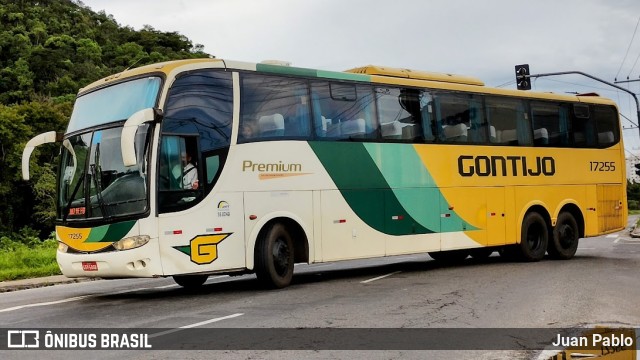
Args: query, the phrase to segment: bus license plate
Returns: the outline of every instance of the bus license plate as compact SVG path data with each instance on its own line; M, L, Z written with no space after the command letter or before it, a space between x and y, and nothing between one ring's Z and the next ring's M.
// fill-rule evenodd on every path
M85 262L82 262L82 267L84 271L98 271L98 267L97 262L93 261L89 261Z

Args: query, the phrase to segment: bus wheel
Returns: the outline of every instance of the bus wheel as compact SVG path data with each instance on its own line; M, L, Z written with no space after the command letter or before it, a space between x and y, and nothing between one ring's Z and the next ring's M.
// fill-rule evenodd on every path
M174 275L173 278L176 283L181 286L187 289L194 289L199 287L203 285L208 278L208 275Z
M430 257L437 261L445 263L459 263L466 259L469 255L469 251L465 249L461 250L452 250L436 252L430 252L428 253Z
M495 250L495 248L487 247L484 247L480 248L470 249L470 255L473 259L478 260L485 260L490 257L490 256Z
M294 267L294 254L293 241L289 233L284 225L280 223L274 223L264 234L258 241L255 254L255 270L259 281L265 286L269 288L282 288L288 286L292 280Z
M568 212L561 212L557 219L556 225L553 229L553 235L548 246L548 252L551 258L564 260L571 259L575 254L577 250L579 239L579 231L577 223L572 214Z
M545 219L538 212L530 212L525 217L522 224L521 236L521 240L517 247L520 260L534 262L542 260L546 252L549 239L549 235L547 225Z

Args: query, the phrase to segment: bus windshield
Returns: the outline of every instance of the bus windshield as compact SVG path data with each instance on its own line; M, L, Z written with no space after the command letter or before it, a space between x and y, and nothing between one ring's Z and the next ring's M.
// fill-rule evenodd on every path
M120 146L121 126L107 129L93 131L69 137L63 143L59 178L58 219L64 221L71 220L90 219L95 220L139 214L146 211L148 202L147 160L149 125L139 126L136 138L137 165L130 167L124 167Z
M120 120L125 120L137 111L155 106L161 82L160 77L149 77L145 78L141 78L121 83L80 96L76 101L66 133L71 133L76 131L101 125Z

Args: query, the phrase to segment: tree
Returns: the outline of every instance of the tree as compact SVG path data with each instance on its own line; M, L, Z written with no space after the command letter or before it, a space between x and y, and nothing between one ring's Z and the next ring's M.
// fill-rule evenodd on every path
M26 226L38 230L45 238L51 232L55 215L55 177L58 151L55 146L39 148L31 155L32 182L21 181L21 156L24 145L32 136L50 130L63 131L66 127L77 91L82 87L105 76L119 72L130 66L139 66L161 61L210 56L203 51L202 45L195 45L186 37L176 32L161 32L148 25L139 31L119 25L113 17L103 12L94 12L80 1L62 0L0 0L0 233L15 232Z

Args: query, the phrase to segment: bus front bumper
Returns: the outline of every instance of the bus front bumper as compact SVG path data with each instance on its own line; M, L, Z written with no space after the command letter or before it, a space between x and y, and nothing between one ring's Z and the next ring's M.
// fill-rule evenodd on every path
M63 275L71 278L80 277L121 278L154 277L163 275L158 246L157 239L137 248L128 250L96 253L67 253L57 250L57 261Z

